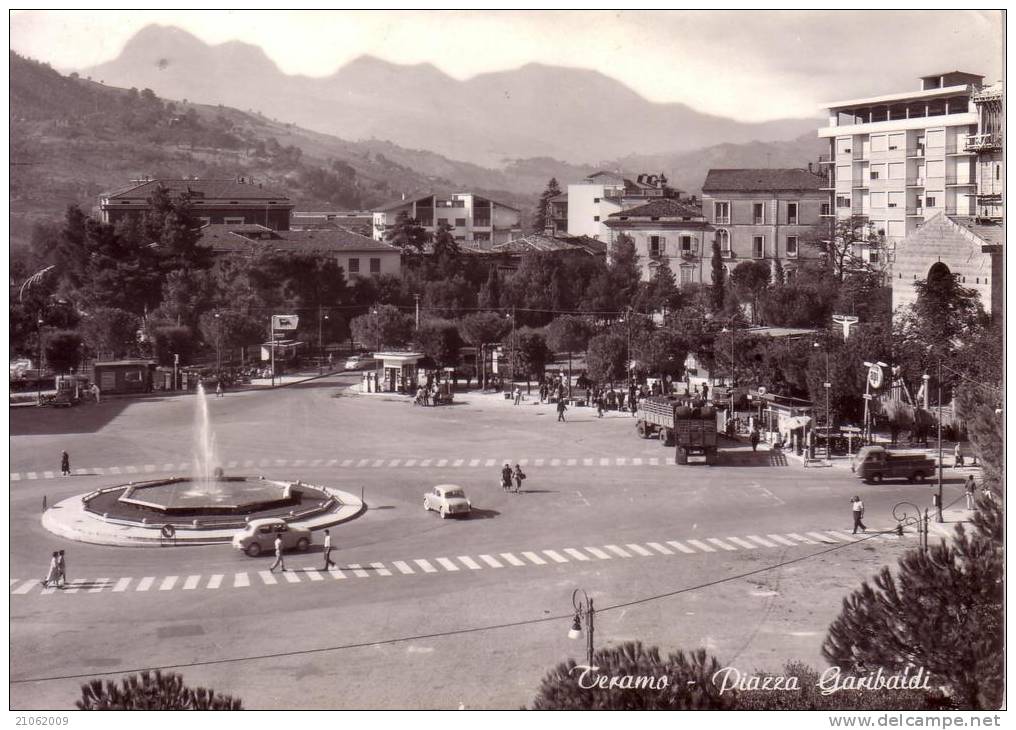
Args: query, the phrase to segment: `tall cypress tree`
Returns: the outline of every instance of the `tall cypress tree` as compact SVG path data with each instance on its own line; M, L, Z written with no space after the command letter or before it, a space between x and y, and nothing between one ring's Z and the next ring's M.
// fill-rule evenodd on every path
M487 281L481 286L478 303L481 308L492 309L496 309L500 307L501 295L501 286L500 277L496 267L491 265L489 272Z
M534 232L543 234L547 227L550 217L550 200L558 195L562 192L556 179L552 177L548 183L547 187L540 196L534 216L533 223L533 228Z
M723 309L725 297L725 285L726 271L722 262L722 255L719 240L714 240L712 247L712 257L711 262L712 276L711 295L712 307L714 312L719 312Z

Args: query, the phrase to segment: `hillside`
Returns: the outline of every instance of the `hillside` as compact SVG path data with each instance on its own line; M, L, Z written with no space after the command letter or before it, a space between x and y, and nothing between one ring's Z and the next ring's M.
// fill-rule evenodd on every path
M517 69L481 74L464 81L456 80L430 64L401 65L364 55L324 78L284 74L260 47L234 41L212 46L179 28L151 25L139 30L114 60L81 72L123 87L151 88L160 95L259 111L306 127L352 140L389 140L403 147L429 150L448 158L497 169L505 160L547 156L577 164L636 153L682 152L722 143L793 139L816 126L816 119L787 119L752 124L696 111L685 103L652 103L613 78L589 69L530 64ZM329 50L321 49L324 64Z

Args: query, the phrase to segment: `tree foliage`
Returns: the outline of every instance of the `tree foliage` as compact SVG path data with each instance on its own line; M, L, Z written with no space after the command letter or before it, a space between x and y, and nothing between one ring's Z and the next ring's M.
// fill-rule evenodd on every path
M416 219L410 217L406 211L400 211L396 217L396 221L385 233L385 240L401 249L404 254L422 254L430 240L431 236L426 230Z
M396 307L389 305L382 305L377 307L372 311L354 318L350 324L352 335L363 347L370 349L376 348L401 347L407 344L410 340L414 325L414 318L404 313Z
M476 347L501 341L509 326L508 320L502 315L495 312L477 312L466 315L459 320L459 328L462 339L471 345Z
M189 326L170 325L153 328L152 340L155 359L159 365L167 367L172 366L176 360L175 356L179 356L179 365L186 365L191 364L196 348L196 343L193 330Z
M462 340L457 327L455 323L447 320L435 319L430 319L423 322L413 336L414 346L433 360L438 367L453 367L458 365Z
M588 375L594 382L601 383L623 382L626 378L628 347L626 336L617 332L609 331L593 337L589 342L586 361Z
M122 678L119 684L111 680L94 679L81 686L82 697L75 704L79 710L242 710L242 703L240 699L201 687L191 688L185 685L180 674L145 671Z
M81 354L82 338L76 331L58 330L47 334L44 339L45 343L44 350L47 365L50 369L59 373L66 373L77 367L81 360Z
M86 344L98 359L118 359L132 354L137 346L137 334L140 322L139 318L129 311L112 307L101 307L90 311L81 324L81 333Z
M575 353L586 349L593 332L593 328L588 320L582 317L573 315L563 315L556 318L546 326L545 332L548 345L555 352Z
M764 261L753 260L740 263L731 273L730 282L739 298L750 301L752 305L752 316L753 322L759 322L759 302L762 294L770 286L771 274L769 265Z
M528 327L522 327L507 335L503 343L503 350L509 361L509 374L516 379L520 376L534 376L538 379L542 379L546 365L552 355L542 332Z
M711 289L711 296L712 312L717 313L723 311L725 299L726 279L726 270L722 262L722 253L719 240L714 240L712 246L711 269L712 276Z
M533 223L532 227L534 232L542 234L549 227L550 215L550 200L562 193L556 178L552 177L544 190L540 195L533 218Z

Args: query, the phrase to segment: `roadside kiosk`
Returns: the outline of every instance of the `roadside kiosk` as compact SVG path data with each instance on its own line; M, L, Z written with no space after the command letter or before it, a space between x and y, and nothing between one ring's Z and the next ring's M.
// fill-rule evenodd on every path
M415 391L418 385L419 362L426 356L422 353L414 352L376 352L371 355L379 362L378 375L376 386L376 392L397 392L406 393Z

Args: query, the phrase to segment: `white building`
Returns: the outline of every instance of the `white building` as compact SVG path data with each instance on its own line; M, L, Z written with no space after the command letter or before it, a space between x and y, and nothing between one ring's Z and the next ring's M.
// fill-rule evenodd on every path
M452 233L455 239L465 246L478 249L488 249L495 244L505 242L521 235L521 214L517 208L471 193L442 194L429 193L421 196L414 195L373 210L373 238L382 241L387 230L394 225L400 213L405 212L429 232L433 234L441 223L446 223L453 228Z
M634 182L620 174L600 171L593 174L579 182L568 186L567 199L567 234L574 236L586 236L606 241L610 239L609 230L605 224L611 215L625 209L645 204L655 199L669 197L680 198L680 192L667 187L667 178L662 175L639 175Z

